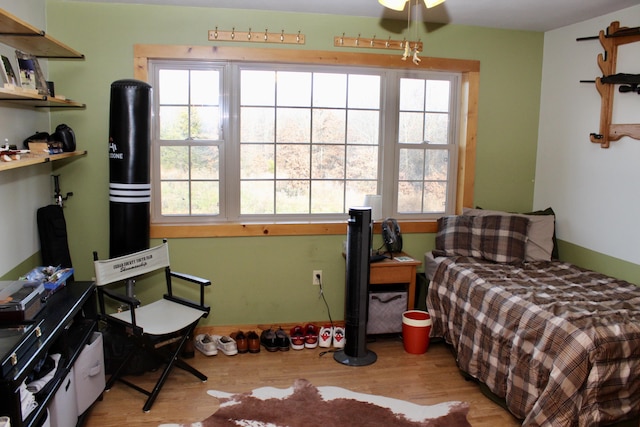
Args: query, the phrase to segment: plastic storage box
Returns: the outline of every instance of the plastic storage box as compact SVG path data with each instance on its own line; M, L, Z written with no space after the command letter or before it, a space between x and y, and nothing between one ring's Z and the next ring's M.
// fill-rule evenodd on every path
M105 368L103 344L103 335L99 332L94 332L92 336L85 346L74 365L74 369L76 396L77 415L79 416L85 412L96 400L101 394L105 387Z

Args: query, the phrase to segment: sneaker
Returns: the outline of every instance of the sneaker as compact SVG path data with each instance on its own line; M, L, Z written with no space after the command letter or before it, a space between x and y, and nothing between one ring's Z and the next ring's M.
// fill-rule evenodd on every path
M291 329L290 334L291 348L294 350L300 350L304 349L305 345L305 335L302 327L298 325Z
M318 329L315 325L311 324L307 324L305 327L305 348L316 348L318 345Z
M276 336L276 344L279 350L282 351L288 351L290 346L290 341L288 336L285 331L280 328L275 332Z
M319 334L319 346L323 348L327 348L331 347L333 335L333 327L330 325L326 325L322 327L321 328Z
M213 356L217 355L218 351L215 342L213 338L207 334L198 334L194 339L194 344L195 348L207 356Z
M335 326L333 332L333 346L336 348L344 348L345 344L345 330L343 327Z
M272 352L278 351L278 346L276 338L276 334L274 330L270 328L271 329L265 330L261 333L260 340L261 344L265 347L267 351Z
M217 349L221 351L228 356L236 355L238 353L237 344L235 340L228 336L218 336L214 335L213 337L216 344Z

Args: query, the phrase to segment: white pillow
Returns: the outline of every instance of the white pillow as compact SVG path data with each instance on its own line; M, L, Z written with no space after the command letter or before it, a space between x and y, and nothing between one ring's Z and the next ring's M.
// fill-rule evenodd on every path
M555 223L555 217L552 215L530 215L482 209L463 208L463 215L470 216L504 215L509 216L523 216L530 220L527 232L527 240L525 244L525 261L550 261L551 259L554 245L553 238Z

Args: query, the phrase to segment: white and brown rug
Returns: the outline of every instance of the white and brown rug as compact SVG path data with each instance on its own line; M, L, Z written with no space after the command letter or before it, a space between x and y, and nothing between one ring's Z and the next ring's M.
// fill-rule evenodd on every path
M232 394L220 391L211 390L207 393L217 398L221 407L212 415L201 422L191 424L190 426L215 427L230 426L274 427L353 426L447 427L470 426L467 417L469 406L464 402L447 402L429 406L423 406L400 400L381 396L358 393L342 388L327 386L317 388L307 381L299 378L290 388L262 387L247 393ZM188 426L183 424L163 424L159 427L169 427Z

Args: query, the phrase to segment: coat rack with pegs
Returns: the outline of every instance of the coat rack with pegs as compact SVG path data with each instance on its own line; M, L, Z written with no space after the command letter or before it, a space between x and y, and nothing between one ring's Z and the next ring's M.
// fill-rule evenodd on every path
M406 39L400 40L393 40L389 37L388 39L379 39L374 36L373 38L364 38L359 35L356 37L346 37L344 33L340 36L334 36L334 47L347 47L370 48L380 49L401 50L405 50L407 42L409 44L409 48L413 50L417 47L417 51L422 51L423 45L422 41L407 41Z
M249 42L266 43L293 44L305 44L305 35L298 31L298 33L285 33L283 29L280 33L269 32L266 28L264 32L254 31L249 27L249 31L236 31L234 27L231 31L225 30L219 30L217 27L213 30L209 30L208 35L208 41L215 41Z

